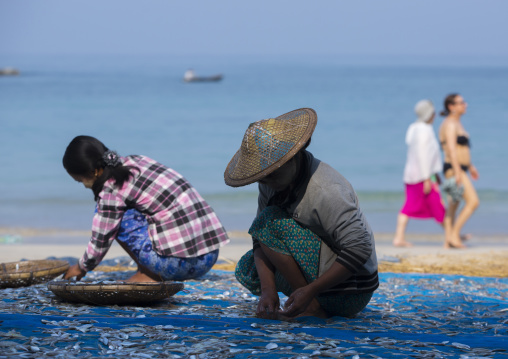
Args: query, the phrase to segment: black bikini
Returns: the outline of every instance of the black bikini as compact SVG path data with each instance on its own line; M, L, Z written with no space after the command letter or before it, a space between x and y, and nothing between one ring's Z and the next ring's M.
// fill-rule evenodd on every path
M459 145L466 146L470 148L471 146L469 138L465 136L457 136L457 144Z
M471 144L469 139L467 136L461 135L462 136L457 136L457 144L462 146L466 146L470 148L471 148ZM442 141L441 143L441 147L443 147L446 143L446 141Z
M457 136L457 144L462 146L466 146L470 148L471 148L471 144L469 139L467 136L461 135L463 136ZM451 163L444 162L443 167L443 175L447 170L452 169L452 167ZM469 165L460 165L461 169L465 172L469 171ZM441 143L442 148L446 142L447 141L443 141Z
M452 165L449 163L445 162L443 165L443 174L444 174L450 169L452 169ZM465 172L468 172L469 168L469 166L467 165L460 165L461 169Z

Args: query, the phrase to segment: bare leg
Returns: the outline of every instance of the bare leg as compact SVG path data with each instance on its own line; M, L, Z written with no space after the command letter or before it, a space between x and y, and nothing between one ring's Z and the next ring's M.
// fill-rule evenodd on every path
M308 284L296 262L291 256L285 255L272 250L267 246L261 243L261 249L270 262L273 264L277 271L281 273L283 277L287 280L293 290L306 286ZM300 316L314 316L322 318L327 318L328 316L322 308L316 298L314 298L304 313L300 314ZM283 317L279 319L288 319Z
M450 239L450 243L454 244L459 243L464 247L462 243L460 235L460 231L467 221L472 215L479 205L479 199L477 193L472 184L469 178L465 172L462 172L462 181L464 189L463 197L465 201L465 204L453 224Z
M455 219L456 212L460 203L461 202L456 202L451 199L451 197L448 197L448 205L446 211L445 218L443 222L443 225L445 233L445 240L444 247L448 249L457 247L458 248L463 248L464 246L460 240L460 237L458 242L453 240L452 232Z
M405 238L405 233L407 225L409 221L409 217L403 213L399 213L397 220L397 225L395 235L393 242L393 245L397 247L410 247L413 245L412 244L406 241Z
M155 274L139 263L137 259L127 246L123 242L117 241L121 246L129 255L136 263L138 266L138 270L133 276L126 280L126 282L159 282L163 280L159 276Z
M458 208L460 202L456 202L452 200L450 196L448 196L448 200L447 201L448 205L446 209L446 212L443 224L445 235L445 240L444 247L446 248L450 248L451 233L457 208Z

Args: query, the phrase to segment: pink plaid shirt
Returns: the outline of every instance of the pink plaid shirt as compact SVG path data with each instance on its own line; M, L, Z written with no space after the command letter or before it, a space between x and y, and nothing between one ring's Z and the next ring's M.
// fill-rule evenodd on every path
M215 250L229 242L227 234L221 223L213 210L187 180L175 171L147 157L135 155L120 158L123 165L134 167L131 171L133 174L120 189L115 184L114 178L106 181L97 201L97 212L94 217L92 228L92 236L85 253L79 263L80 267L88 271L96 267L106 254L117 234L125 211L130 208L135 208L145 216L149 224L148 231L155 251L162 256L195 257L208 253Z

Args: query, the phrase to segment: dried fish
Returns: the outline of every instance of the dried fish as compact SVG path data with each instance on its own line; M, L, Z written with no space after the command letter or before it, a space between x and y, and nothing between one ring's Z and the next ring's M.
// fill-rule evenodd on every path
M451 343L451 347L452 346L456 348L469 350L470 349L472 349L468 345L455 342Z
M269 350L271 350L276 348L279 346L275 343L270 343L266 345L265 348Z
M149 307L127 306L98 307L65 303L56 298L42 285L0 291L0 357L39 357L82 358L93 357L209 358L260 357L301 358L321 357L344 358L385 357L444 358L448 357L479 358L495 357L504 351L501 340L496 347L496 339L508 336L508 312L506 308L508 288L508 280L445 276L382 275L380 287L368 307L354 319L335 318L325 321L303 318L290 323L257 319L254 315L257 299L238 283L231 272L212 271L202 280L185 282L189 292L176 294L171 300ZM114 281L126 279L132 272L105 273L91 272L86 276L95 281ZM34 324L27 327L16 324L14 316ZM480 339L472 344L469 339L475 335ZM489 342L480 340L484 335L489 338Z

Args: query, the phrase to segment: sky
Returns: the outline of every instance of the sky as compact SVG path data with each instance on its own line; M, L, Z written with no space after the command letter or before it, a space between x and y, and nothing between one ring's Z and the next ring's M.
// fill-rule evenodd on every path
M426 57L439 56L451 58L470 57L481 59L508 59L508 49L506 37L508 33L508 0L356 0L352 1L332 0L262 0L250 1L228 0L188 0L184 1L164 0L86 0L0 0L0 55L31 54L51 55L66 54L102 54L241 55L286 56L292 55L325 56L331 55L388 57L392 56Z

